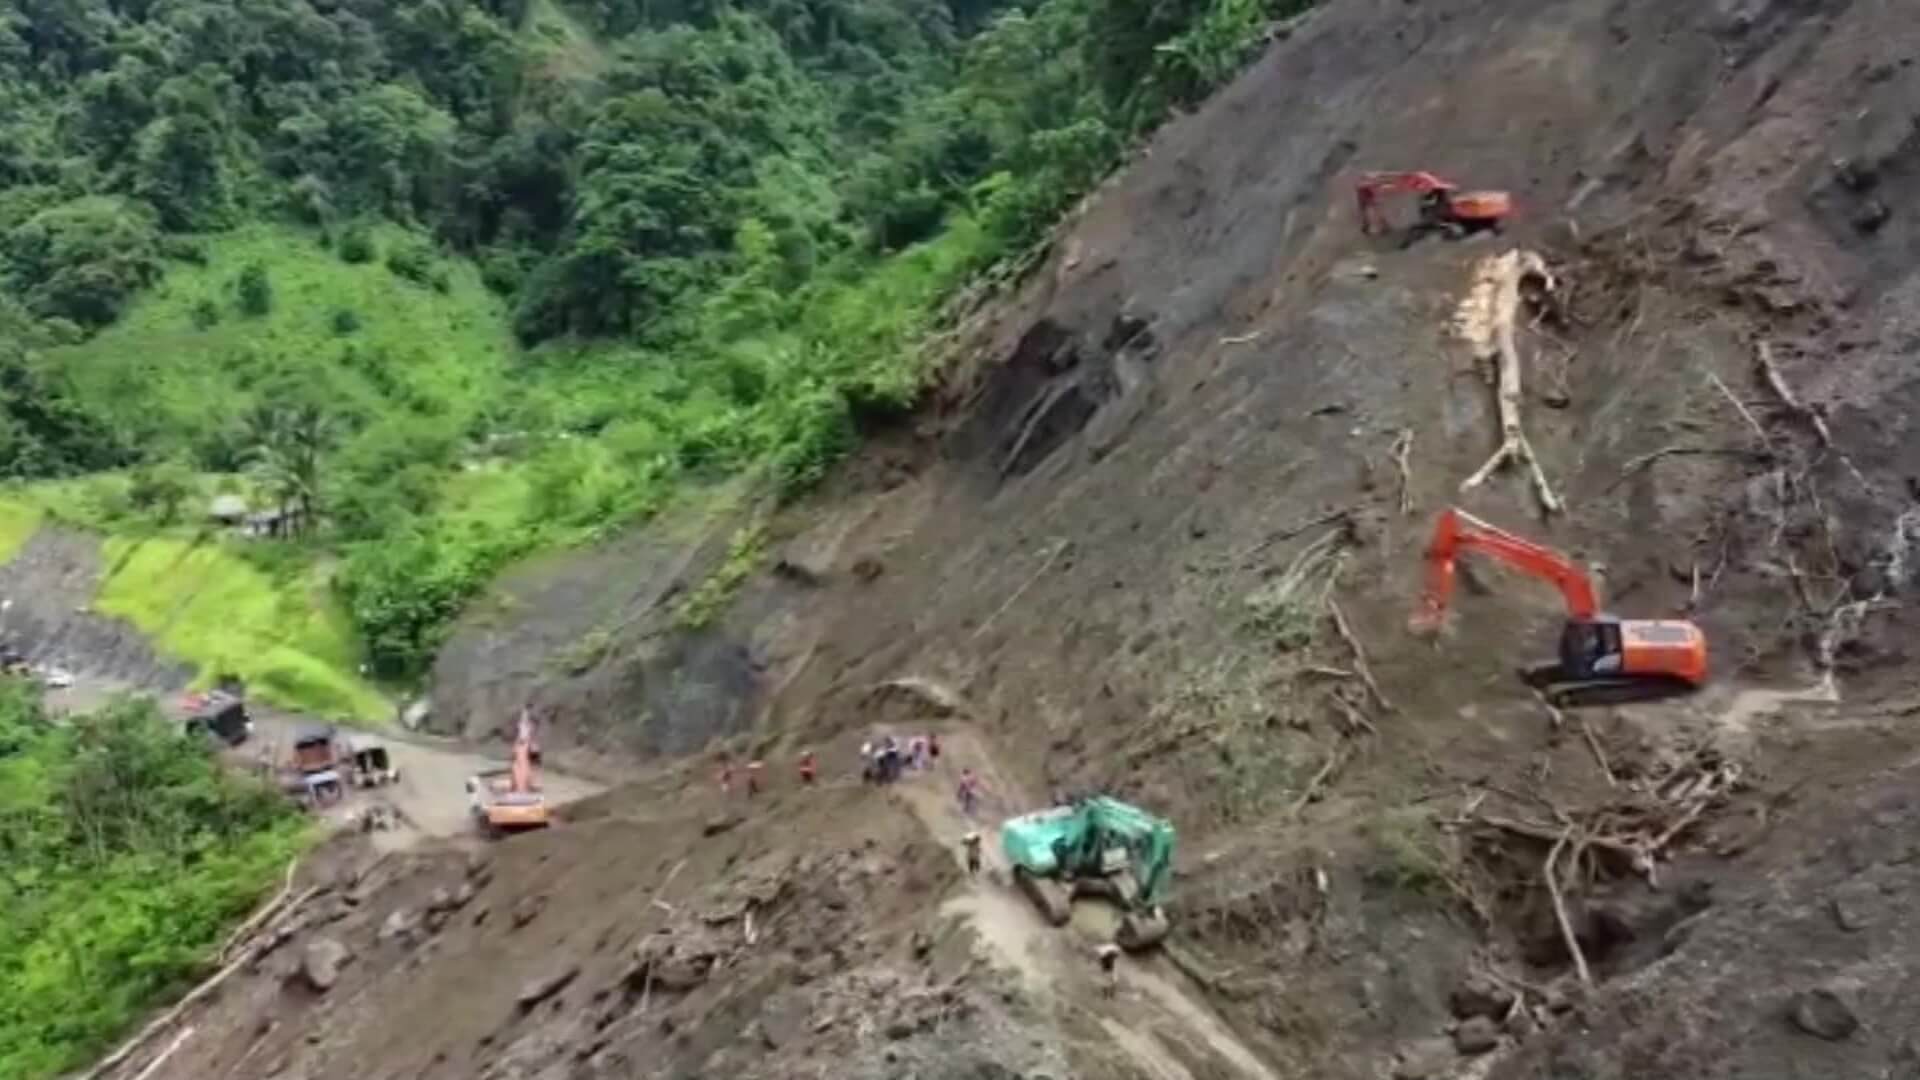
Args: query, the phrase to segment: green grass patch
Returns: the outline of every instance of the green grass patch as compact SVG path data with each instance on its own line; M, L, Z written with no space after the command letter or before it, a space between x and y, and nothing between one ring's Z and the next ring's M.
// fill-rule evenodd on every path
M0 497L0 565L11 561L27 543L38 529L44 516L39 507L31 503L10 497Z
M470 262L431 255L418 281L400 274L388 263L392 253L418 253L423 240L394 226L355 227L372 245L372 259L351 263L341 256L348 230L329 248L314 230L258 225L202 238L206 262L170 264L162 281L141 295L122 319L82 344L52 350L53 359L71 378L78 401L152 456L191 455L218 468L222 456L238 459L247 448L235 444L237 419L257 405L271 402L278 382L290 375L324 379L333 402L367 426L389 414L461 420L497 396L501 374L514 349L500 301L485 289ZM251 314L240 281L257 267L272 293L265 314Z
M272 574L220 544L177 539L111 537L102 545L105 570L96 600L98 611L126 619L149 637L160 651L198 665L203 682L228 673L244 679L251 693L270 703L322 715L378 723L391 718L392 704L357 673L360 653L352 629L327 586L322 568L295 556L280 573Z
M727 554L719 566L682 600L675 610L675 621L682 629L695 630L708 626L723 612L739 588L764 559L766 552L767 531L763 524L755 524L738 529L730 540Z

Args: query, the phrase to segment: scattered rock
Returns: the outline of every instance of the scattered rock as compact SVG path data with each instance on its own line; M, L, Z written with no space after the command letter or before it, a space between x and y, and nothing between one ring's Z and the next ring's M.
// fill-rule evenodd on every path
M547 898L545 894L534 894L520 899L514 906L512 912L512 928L516 930L523 928L539 916L546 904Z
M443 886L434 889L430 895L426 905L427 912L440 913L450 911L456 907L453 891Z
M1877 199L1867 199L1853 215L1851 220L1855 229L1864 235L1871 235L1879 231L1891 217L1891 212L1885 204Z
M341 970L351 959L351 953L343 944L333 938L319 938L309 943L304 951L299 970L301 977L314 992L325 993L337 983Z
M702 829L703 836L716 836L730 831L740 825L743 819L739 815L724 813L708 819Z
M1484 975L1475 974L1470 976L1454 989L1450 997L1450 1004L1453 1015L1463 1020L1474 1016L1504 1017L1513 1004L1514 996L1510 990Z
M1861 1025L1846 997L1837 987L1823 986L1796 994L1789 1004L1789 1017L1792 1024L1805 1033L1830 1041L1842 1040L1853 1034Z
M558 993L573 981L580 973L580 965L574 964L524 983L516 997L516 1005L523 1011L528 1010Z
M398 940L405 944L411 944L418 925L418 918L410 909L398 908L389 914L378 932L378 940L385 942Z
M915 931L911 943L912 954L916 960L924 961L933 948L934 942L932 937L924 931Z
M885 1033L887 1038L898 1041L909 1037L916 1031L916 1025L910 1020L903 1018L898 1018L886 1024Z
M1474 1055L1485 1053L1495 1048L1500 1042L1500 1027L1488 1016L1474 1016L1463 1021L1456 1030L1453 1037L1454 1046L1461 1054Z
M1504 1020L1503 1027L1506 1033L1517 1041L1523 1041L1537 1033L1539 1029L1539 1023L1529 1008L1521 1007L1513 1010Z
M1864 930L1870 925L1870 921L1860 897L1843 893L1834 897L1830 903L1831 912L1835 922L1841 929L1850 932L1858 932Z
M877 558L870 556L864 556L855 560L850 568L855 578L863 583L869 583L876 579L884 573L884 564Z
M481 851L469 852L466 863L466 876L468 880L477 883L481 883L491 878L493 866L492 856L489 852Z
M1416 1042L1402 1049L1398 1054L1391 1074L1394 1080L1432 1080L1447 1073L1455 1060L1455 1052L1453 1044L1445 1038L1431 1038Z

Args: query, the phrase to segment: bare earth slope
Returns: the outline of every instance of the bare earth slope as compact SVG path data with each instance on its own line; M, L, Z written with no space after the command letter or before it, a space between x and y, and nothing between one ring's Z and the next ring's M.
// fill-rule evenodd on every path
M1911 598L1920 245L1920 29L1909 2L1333 0L1200 111L1172 123L1063 228L1045 264L1010 293L959 313L948 381L913 424L881 432L815 499L773 517L779 568L750 582L727 620L691 640L672 631L670 597L697 584L725 544L648 538L518 578L513 603L475 616L437 675L436 698L503 713L525 699L557 710L550 751L647 759L646 780L589 804L603 817L502 846L478 895L407 948L376 945L378 922L460 877L457 861L384 866L336 928L300 930L160 1076L248 1076L264 1060L288 1076L467 1076L1376 1077L1904 1076L1914 1066L1911 855ZM1056 791L1103 787L1171 816L1182 830L1175 938L1103 998L1085 961L1098 927L1053 931L1028 922L993 875L969 884L953 866L948 773L887 794L841 781L873 726L941 725L955 740L946 767L987 767L990 816L1026 810ZM1553 590L1490 567L1466 573L1451 634L1435 645L1406 634L1431 515L1454 501L1604 565L1607 603L1624 615L1691 615L1709 630L1715 678L1693 699L1551 717L1511 671L1549 648L1561 617ZM1548 259L1558 301L1522 320L1525 432L1566 512L1544 519L1522 470L1459 490L1498 445L1492 389L1453 321L1481 261L1516 247ZM1350 187L1358 170L1406 168L1514 192L1522 212L1504 237L1400 246L1359 236ZM708 758L670 759L712 739L775 763L779 801L721 811ZM344 934L361 957L324 996L284 981L304 941ZM787 772L803 745L822 752L833 787L792 792ZM544 910L516 931L512 911L544 894Z

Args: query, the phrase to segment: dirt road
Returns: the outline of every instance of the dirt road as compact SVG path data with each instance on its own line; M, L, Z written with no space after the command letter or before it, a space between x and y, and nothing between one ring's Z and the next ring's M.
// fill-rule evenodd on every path
M455 741L359 731L336 725L339 735L374 734L386 744L399 775L397 783L370 790L350 789L346 798L321 812L326 821L344 827L357 823L369 808L383 805L395 811L397 826L373 833L374 846L384 851L405 850L427 838L456 838L474 833L464 784L476 772L506 763ZM295 730L314 721L298 714L249 705L255 728L252 738L227 754L234 763L270 774L288 761ZM65 688L48 692L47 704L55 712L89 711L117 694L141 692L109 680L84 678ZM560 806L601 792L603 786L542 768L538 779L552 806ZM179 711L178 695L157 699L170 717Z
M1103 998L1095 971L1095 948L1111 939L1118 914L1098 901L1076 902L1073 921L1065 928L1053 929L1012 885L1012 869L997 844L997 820L1043 804L1012 786L975 732L957 728L941 735L946 749L940 768L930 775L907 773L896 789L927 830L959 860L962 837L972 828L982 832L983 871L941 907L943 912L966 920L998 964L1016 973L1039 1001L1053 1005L1068 1003L1095 1012L1115 1044L1146 1075L1167 1080L1191 1080L1196 1075L1186 1063L1195 1047L1247 1080L1276 1080L1274 1072L1202 1001L1185 989L1183 976L1154 951L1127 957L1121 964L1121 993ZM975 820L961 814L953 785L961 768L971 767L980 775L984 796Z

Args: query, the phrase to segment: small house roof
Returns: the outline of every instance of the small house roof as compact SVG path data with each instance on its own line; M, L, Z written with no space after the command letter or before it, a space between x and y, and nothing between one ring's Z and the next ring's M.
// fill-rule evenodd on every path
M241 495L229 493L218 495L211 500L208 513L212 518L223 520L235 520L243 518L248 514L248 506L246 501Z

